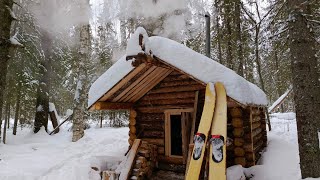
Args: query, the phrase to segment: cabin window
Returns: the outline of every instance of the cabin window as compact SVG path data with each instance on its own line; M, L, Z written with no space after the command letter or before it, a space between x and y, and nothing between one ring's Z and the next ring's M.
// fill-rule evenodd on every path
M171 157L187 159L188 148L189 144L191 119L193 111L193 109L171 109L165 111L165 155Z

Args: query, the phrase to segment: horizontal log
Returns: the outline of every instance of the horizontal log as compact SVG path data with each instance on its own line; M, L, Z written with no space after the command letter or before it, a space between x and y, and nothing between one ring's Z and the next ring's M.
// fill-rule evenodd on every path
M143 138L143 140L149 142L147 143L159 146L164 146L164 139L160 139L150 138Z
M242 137L244 134L244 129L242 128L234 128L233 133L234 136L237 137Z
M164 131L164 124L156 123L144 123L140 122L142 123L139 122L136 126L140 127L139 128L139 129L148 130L157 130Z
M155 130L151 131L150 130L148 131L143 131L143 137L158 138L163 138L164 136L164 131L153 131Z
M246 161L245 157L237 157L234 159L234 163L237 165L242 165L244 168L246 165Z
M245 156L245 150L241 147L235 147L234 150L234 155L238 157L240 157Z
M163 110L172 109L178 109L193 108L194 104L186 104L180 105L182 104L178 104L176 105L168 105L160 106L156 106L150 107L152 106L146 107L139 107L137 108L140 112L145 113L162 113L165 111Z
M255 157L256 159L255 154L256 153L246 153L245 156L246 160L249 161L255 161Z
M183 80L179 80L171 81L162 82L157 86L161 88L164 87L180 86L192 85L197 84L199 84L199 83L191 79L187 79Z
M130 118L129 116L129 125L132 126L136 125L136 119L134 118Z
M234 141L233 142L235 146L243 146L245 141L244 140L243 138L234 138Z
M255 165L255 162L253 161L247 161L246 163L246 167L250 167Z
M160 155L164 155L165 153L165 148L160 146L158 148L158 154Z
M194 98L195 94L194 92L190 91L186 92L175 92L169 93L153 94L149 94L140 99L140 101L154 100L167 99L185 98Z
M137 117L137 121L140 123L141 122L159 122L164 121L165 116L164 113L144 113L146 114L142 114L142 115Z
M135 134L136 132L136 127L134 125L130 125L129 128L130 133Z
M182 156L181 158L174 157L171 157L160 155L158 155L158 161L161 162L176 164L183 164L183 160Z
M252 120L252 123L257 122L261 120L261 117L259 116L254 116Z
M126 109L131 109L133 105L132 103L122 103L106 102L96 102L94 105L94 109L97 110L109 110Z
M233 127L234 127L238 128L243 127L243 120L240 118L232 118L232 123Z
M257 143L257 142L262 140L262 135L264 134L260 133L259 134L253 137L253 142L254 144Z
M194 103L194 98L187 98L179 99L181 98L178 98L174 99L167 99L157 100L153 100L139 101L139 102L136 106L141 107L152 106L159 105L163 105L180 104L189 104Z
M252 123L252 130L259 128L261 126L261 122L257 121L259 122Z
M259 108L256 108L252 109L252 115L256 116L259 115L260 115L261 111Z
M131 109L130 112L129 118L136 118L137 114L137 112L135 110Z
M191 79L188 75L182 74L180 75L170 75L163 80L163 82L169 82L173 81L182 80Z
M234 118L238 118L242 117L242 110L239 108L231 108L230 111L232 117Z
M196 85L180 86L168 87L155 89L150 91L149 94L161 93L176 92L190 91L194 91L198 90L205 89L205 86L198 84Z
M261 128L257 128L253 130L252 133L246 133L244 137L245 141L251 141L251 138L258 135L258 134L262 132L262 129Z
M258 142L252 146L251 142L250 144L245 144L243 147L246 152L249 152L254 153L263 145L263 141L260 141Z

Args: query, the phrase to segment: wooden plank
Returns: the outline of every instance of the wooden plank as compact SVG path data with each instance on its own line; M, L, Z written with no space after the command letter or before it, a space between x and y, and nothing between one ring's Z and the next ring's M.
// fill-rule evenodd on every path
M97 110L110 110L114 109L112 110L121 109L131 109L133 105L134 104L128 103L122 103L106 102L96 102L94 105L94 109Z
M184 104L180 105L179 104L175 105L169 105L155 106L141 107L137 107L137 110L143 113L161 113L168 109L184 109L188 108L188 109L193 107L193 104Z
M149 92L150 94L161 93L176 92L191 91L195 91L203 89L205 89L205 86L198 84L196 85L183 86L179 87L181 86L173 87L168 87L155 89Z
M199 84L199 83L191 79L186 79L188 80L177 81L173 81L163 82L158 86L161 88L166 87L179 86L183 86L190 85Z
M140 99L140 101L157 100L169 99L184 98L193 98L195 97L195 93L191 91L187 91L189 92L174 92L170 93L154 94L149 94ZM162 83L161 81L160 85Z
M149 76L145 78L141 81L140 81L138 85L137 85L133 88L124 96L120 99L120 101L125 102L129 101L129 99L133 97L135 95L139 93L141 93L141 89L142 89L156 78L155 76L160 75L163 69L164 68L160 68L158 67L150 74L149 75ZM140 88L140 92L139 90Z
M183 164L186 164L187 160L188 143L187 138L187 129L186 124L188 120L188 114L186 112L182 112L181 115L181 124L182 132L181 130L182 138L182 152L183 160Z
M141 65L132 70L129 74L125 77L112 88L102 97L98 100L101 101L106 101L110 96L116 92L131 79L136 75L142 70L146 67L146 64L141 64Z
M156 66L153 66L151 67L142 75L135 81L131 84L123 91L116 97L111 101L116 102L122 97L126 94L133 88L137 85L146 77L156 69Z
M197 111L198 107L197 109L198 103L199 91L197 91L195 92L194 107L193 107L194 109L192 121L191 128L190 137L189 144L192 144L193 142L194 135L195 129L195 124L197 115ZM189 162L189 157L188 160Z
M163 105L180 104L189 104L194 103L194 98L185 98L183 99L178 98L174 99L169 99L155 100L141 101L137 104L141 107L146 106Z
M250 123L251 129L250 127L251 139L251 148L253 149L254 148L253 139L253 132L252 134L253 130L253 112L254 114L253 109L254 108L250 107ZM254 164L252 165L255 165L255 159L254 158L256 157L253 156L253 160Z
M170 113L165 113L165 155L168 156L170 155Z
M191 78L187 75L185 74L174 75L171 75L171 72L170 75L163 80L163 82L167 82L178 81L187 80Z
M132 99L130 99L130 102L134 102L138 100L142 97L148 92L155 86L164 79L167 75L171 73L171 70L164 69L162 74L156 77L157 78L153 80L152 83L149 83L146 88L142 89L141 92L142 93L139 93L132 97Z
M140 145L141 139L136 139L133 144L132 147L127 155L126 161L124 167L120 173L120 175L119 180L127 180L129 177L130 173L132 169L132 168L139 145Z
M158 161L161 162L163 162L175 164L183 164L183 158L181 157L172 157L160 155L158 157Z

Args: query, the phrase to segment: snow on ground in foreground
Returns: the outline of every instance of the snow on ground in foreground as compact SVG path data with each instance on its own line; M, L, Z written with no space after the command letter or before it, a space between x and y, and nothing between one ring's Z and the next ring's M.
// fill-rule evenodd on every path
M82 139L75 143L70 142L72 133L65 130L69 127L64 127L61 132L53 136L47 135L43 130L37 134L33 134L30 129L19 130L17 136L13 136L11 131L7 132L8 137L6 145L0 144L0 180L96 180L100 179L98 172L91 169L91 167L97 167L101 170L111 168L121 160L128 147L128 128L103 128L101 129L93 128L86 130L85 135ZM237 166L228 169L228 180L238 180L237 174L245 173L247 176L253 174L252 180L300 180L301 178L299 163L296 122L294 113L284 113L280 114L271 114L272 131L268 133L268 147L264 153L261 164L247 169Z
M37 134L33 134L30 129L25 128L23 131L18 131L18 136L13 136L11 131L7 132L8 137L6 145L0 143L0 179L3 180L90 180L100 179L98 172L91 169L91 167L96 167L105 170L108 162L109 168L121 161L128 147L127 138L128 140L128 128L106 128L98 129L92 128L85 131L85 136L76 143L71 143L71 137L72 133L67 131L66 129L62 129L59 133L53 136L49 136L43 129Z
M271 119L272 131L268 132L268 146L266 150L263 155L259 165L246 169L244 169L244 172L247 176L253 174L252 180L297 180L301 179L300 167L299 162L299 157L297 135L297 130L296 126L295 113L275 113L271 115ZM233 167L227 170L230 175L227 180L239 180L239 178L234 178L239 174L243 173L242 167ZM311 180L313 178L307 178ZM317 180L320 180L318 177Z

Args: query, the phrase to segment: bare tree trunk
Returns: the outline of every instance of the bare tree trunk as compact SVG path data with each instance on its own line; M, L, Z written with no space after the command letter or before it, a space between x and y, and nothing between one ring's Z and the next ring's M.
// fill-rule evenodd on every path
M220 20L219 15L216 15L216 26L218 46L218 60L220 64L223 64L222 55L221 38L222 40L221 35L221 29L219 23ZM215 7L217 11L219 9L218 0L215 0Z
M87 81L88 73L88 69L90 54L90 26L88 25L83 25L80 29L80 46L79 55L80 53L78 68L78 80L75 97L75 106L73 112L73 134L72 141L75 142L77 141L84 136L84 123L85 117L86 105L88 86L88 79Z
M9 9L12 9L13 3L13 1L9 0L1 0L0 3L0 15L1 19L0 28L0 141L1 139L1 132L2 120L2 116L3 98L6 86L6 78L8 63L9 58L10 58L9 54L10 42L8 41L10 37L10 33L11 25L13 19L10 14L10 12L7 7L9 7Z
M16 105L15 114L14 122L13 131L13 135L16 135L17 130L17 126L19 118L20 110L21 92L21 88L22 84L19 78L18 82L17 93Z
M319 139L318 135L320 128L320 86L317 65L316 51L314 31L310 31L309 21L305 18L312 14L312 3L304 0L293 0L288 1L290 12L291 21L289 21L289 36L291 60L291 64L293 79L293 86L294 98L296 109L296 115L299 147L300 163L302 178L313 177L313 178L320 177L320 156Z
M264 92L266 92L264 85L263 76L262 77L261 66L259 50L259 39L260 29L260 25L256 24L255 31L255 60L257 67L257 69L259 77L261 87Z
M9 123L10 117L9 112L10 114L10 105L9 101L6 102L5 113L5 121L3 131L3 143L6 144L6 138L7 124Z
M244 63L243 56L242 37L241 24L241 15L240 6L241 0L237 0L235 3L235 18L237 30L236 29L237 42L238 52L237 50L239 64L238 69L238 71L237 71L240 76L244 77L244 71L243 67Z

